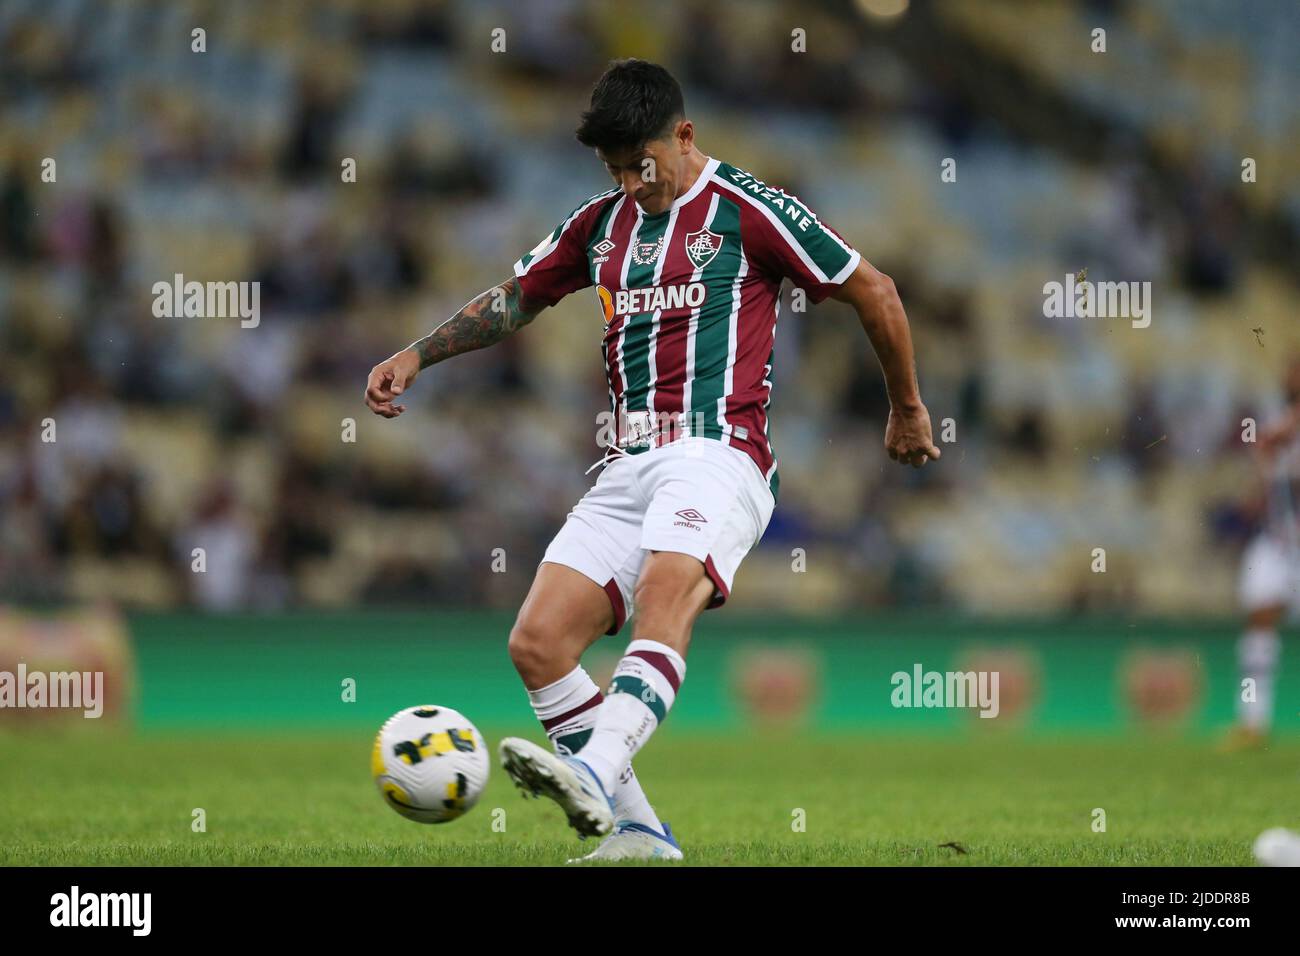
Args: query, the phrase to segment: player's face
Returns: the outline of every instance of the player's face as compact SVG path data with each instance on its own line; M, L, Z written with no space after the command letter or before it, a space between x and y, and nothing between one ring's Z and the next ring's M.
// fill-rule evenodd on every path
M628 197L636 201L644 213L654 215L668 210L676 197L681 180L685 153L679 135L649 141L638 148L608 153L597 149L597 154L610 174Z

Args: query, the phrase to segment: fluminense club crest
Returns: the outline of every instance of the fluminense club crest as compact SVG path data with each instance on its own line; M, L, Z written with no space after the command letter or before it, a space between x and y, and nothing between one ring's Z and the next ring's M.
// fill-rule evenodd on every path
M685 249L690 260L697 269L702 269L716 256L722 245L722 235L704 229L690 233L685 236Z

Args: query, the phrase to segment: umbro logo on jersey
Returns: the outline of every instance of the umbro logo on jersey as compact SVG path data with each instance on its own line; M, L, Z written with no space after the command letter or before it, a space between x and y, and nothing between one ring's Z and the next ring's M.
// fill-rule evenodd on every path
M663 235L655 242L639 242L632 249L632 263L639 265L651 265L657 261L663 244Z
M615 242L607 238L597 243L592 247L592 251L599 256L604 256L616 246Z
M618 316L637 315L664 310L694 309L702 305L706 296L706 286L702 281L668 286L655 286L636 289L611 291L603 286L596 287L604 321L607 326Z
M721 248L723 236L705 229L694 232L685 235L685 248L689 259L697 269L703 269L716 255Z

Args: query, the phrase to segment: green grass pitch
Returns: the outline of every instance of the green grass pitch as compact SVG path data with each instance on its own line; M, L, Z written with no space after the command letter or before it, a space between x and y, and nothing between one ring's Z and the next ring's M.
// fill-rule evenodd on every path
M967 737L785 736L699 736L664 729L637 759L637 769L657 810L676 830L690 865L1250 865L1252 840L1268 826L1300 824L1300 743L1282 742L1262 752L1221 757L1205 741L1168 738L1030 738L974 733ZM0 863L7 865L554 865L595 845L578 841L550 801L523 799L494 762L490 783L478 806L456 822L431 827L403 820L384 805L368 775L369 734L332 732L279 738L167 734L0 734ZM192 832L193 809L205 810L207 832ZM1106 832L1093 832L1094 807L1106 811ZM504 809L504 833L493 828L495 807ZM495 754L501 731L486 733Z

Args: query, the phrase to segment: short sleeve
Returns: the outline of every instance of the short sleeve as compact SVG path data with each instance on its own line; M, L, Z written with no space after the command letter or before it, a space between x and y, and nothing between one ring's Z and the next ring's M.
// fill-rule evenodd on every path
M804 289L814 303L822 301L852 275L861 260L860 254L800 200L782 190L767 186L751 178L732 185L732 190L741 196L742 228L746 253L766 269L778 280L788 278L799 288Z
M592 285L586 245L594 224L606 201L616 194L615 190L592 198L574 210L551 232L514 264L514 272L519 281L522 294L527 301L550 307L567 295Z

